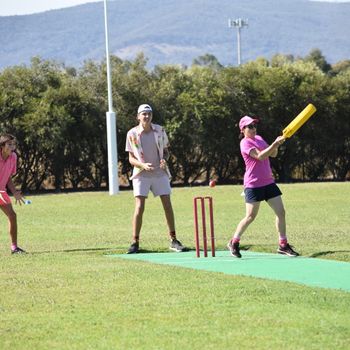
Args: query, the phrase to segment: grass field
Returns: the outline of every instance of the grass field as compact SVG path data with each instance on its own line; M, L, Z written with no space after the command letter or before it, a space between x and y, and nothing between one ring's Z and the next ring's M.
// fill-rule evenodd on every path
M131 191L124 191L113 197L101 192L41 195L29 197L34 203L16 208L19 224L19 242L30 254L19 256L10 256L6 218L1 215L0 232L0 349L253 349L348 349L350 342L350 293L334 290L308 287L286 282L268 280L150 264L145 262L106 258L106 254L125 253L131 241L131 218L134 204ZM349 195L350 183L281 184L287 214L288 234L291 242L303 256L331 259L350 262ZM215 224L218 250L224 248L235 226L245 212L241 186L218 186L214 187L178 188L173 190L173 204L176 216L178 237L187 246L194 248L192 198L196 195L210 194L214 199ZM159 199L150 197L147 202L142 233L141 249L150 252L168 251L167 232ZM277 245L273 214L267 205L262 205L259 216L242 238L242 245L254 251L275 252Z

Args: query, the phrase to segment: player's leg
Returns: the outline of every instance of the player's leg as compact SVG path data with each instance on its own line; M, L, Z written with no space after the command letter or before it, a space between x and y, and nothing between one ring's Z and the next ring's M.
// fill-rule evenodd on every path
M164 211L166 219L169 235L170 240L170 244L169 249L170 249L177 252L182 252L187 250L188 249L184 246L182 244L176 237L175 224L174 214L170 197L170 195L162 195L160 196Z
M279 196L269 199L267 202L274 211L276 215L276 228L279 235L279 244L278 253L294 257L300 254L294 251L293 247L289 245L286 232L286 224L285 211L282 199L280 195Z
M234 237L238 237L240 238L241 236L252 222L254 221L259 211L260 206L260 202L254 202L252 203L246 203L246 212L245 216L239 223L235 231Z
M13 209L12 204L7 204L5 205L1 205L0 207L1 209L7 217L8 219L8 228L12 245L17 245L17 217L15 212Z
M13 208L11 203L7 203L9 204L4 204L0 205L1 210L2 210L7 217L8 219L8 229L10 237L11 243L11 250L12 254L16 254L25 253L25 251L17 246L17 216Z
M142 196L139 196L135 197L135 207L134 211L132 224L133 232L133 240L134 242L138 242L139 240L142 223L143 215L145 207L145 203L146 197Z
M172 239L176 238L175 229L175 219L170 196L171 194L171 189L169 177L166 175L158 177L153 177L151 187L150 189L155 197L160 195L161 202L163 207L167 225L170 238Z
M282 240L287 240L286 233L286 225L285 210L281 196L279 195L266 201L273 210L276 216L276 224L275 222L277 232L278 232L281 241Z
M256 202L248 203L246 201L246 213L245 217L241 220L237 226L234 234L232 238L227 245L227 246L230 251L231 255L236 257L241 258L240 249L240 240L242 235L248 227L255 219L259 211L260 206L260 202Z
M160 197L164 211L169 234L170 236L174 236L175 230L175 221L174 214L170 197L170 195L161 195ZM171 237L169 238L173 238L175 237Z
M143 215L145 208L145 202L148 195L150 189L151 183L149 178L141 176L133 179L133 192L135 199L135 207L133 215L132 224L132 229L133 241L128 250L128 254L138 253L139 249L139 241L142 224Z
M178 252L182 252L186 250L186 248L182 244L177 238L176 234L174 213L171 201L171 189L169 177L166 175L164 176L155 178L152 184L151 189L155 197L156 196L160 196L161 202L163 207L167 225L168 228L168 232L170 240L170 244L169 248L174 251Z

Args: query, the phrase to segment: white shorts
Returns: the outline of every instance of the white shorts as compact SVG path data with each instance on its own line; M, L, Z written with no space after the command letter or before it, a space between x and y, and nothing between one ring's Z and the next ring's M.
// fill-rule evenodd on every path
M171 193L170 181L168 175L157 177L146 177L138 176L132 180L133 184L133 192L135 197L139 196L148 197L149 190L153 193L154 197L164 195L170 195Z

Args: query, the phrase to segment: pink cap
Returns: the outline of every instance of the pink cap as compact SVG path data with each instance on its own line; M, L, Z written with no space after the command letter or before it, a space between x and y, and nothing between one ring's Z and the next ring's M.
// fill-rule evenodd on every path
M253 123L258 123L259 121L258 119L254 119L248 116L244 116L244 117L240 119L239 126L240 130L242 131L244 127L245 127Z

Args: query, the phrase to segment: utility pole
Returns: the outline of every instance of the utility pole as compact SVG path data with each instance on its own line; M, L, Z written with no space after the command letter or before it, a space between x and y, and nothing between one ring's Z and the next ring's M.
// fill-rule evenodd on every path
M111 195L116 195L119 191L118 166L117 144L116 127L116 115L113 110L112 91L109 50L108 31L107 6L107 0L104 0L104 10L105 30L106 52L107 79L108 97L108 112L106 112L107 136L108 163L108 171L109 193Z
M238 67L241 63L241 41L240 32L242 27L247 26L248 26L248 20L243 20L240 18L239 18L235 20L230 19L228 20L228 24L229 28L234 27L238 28L237 29L237 53Z

